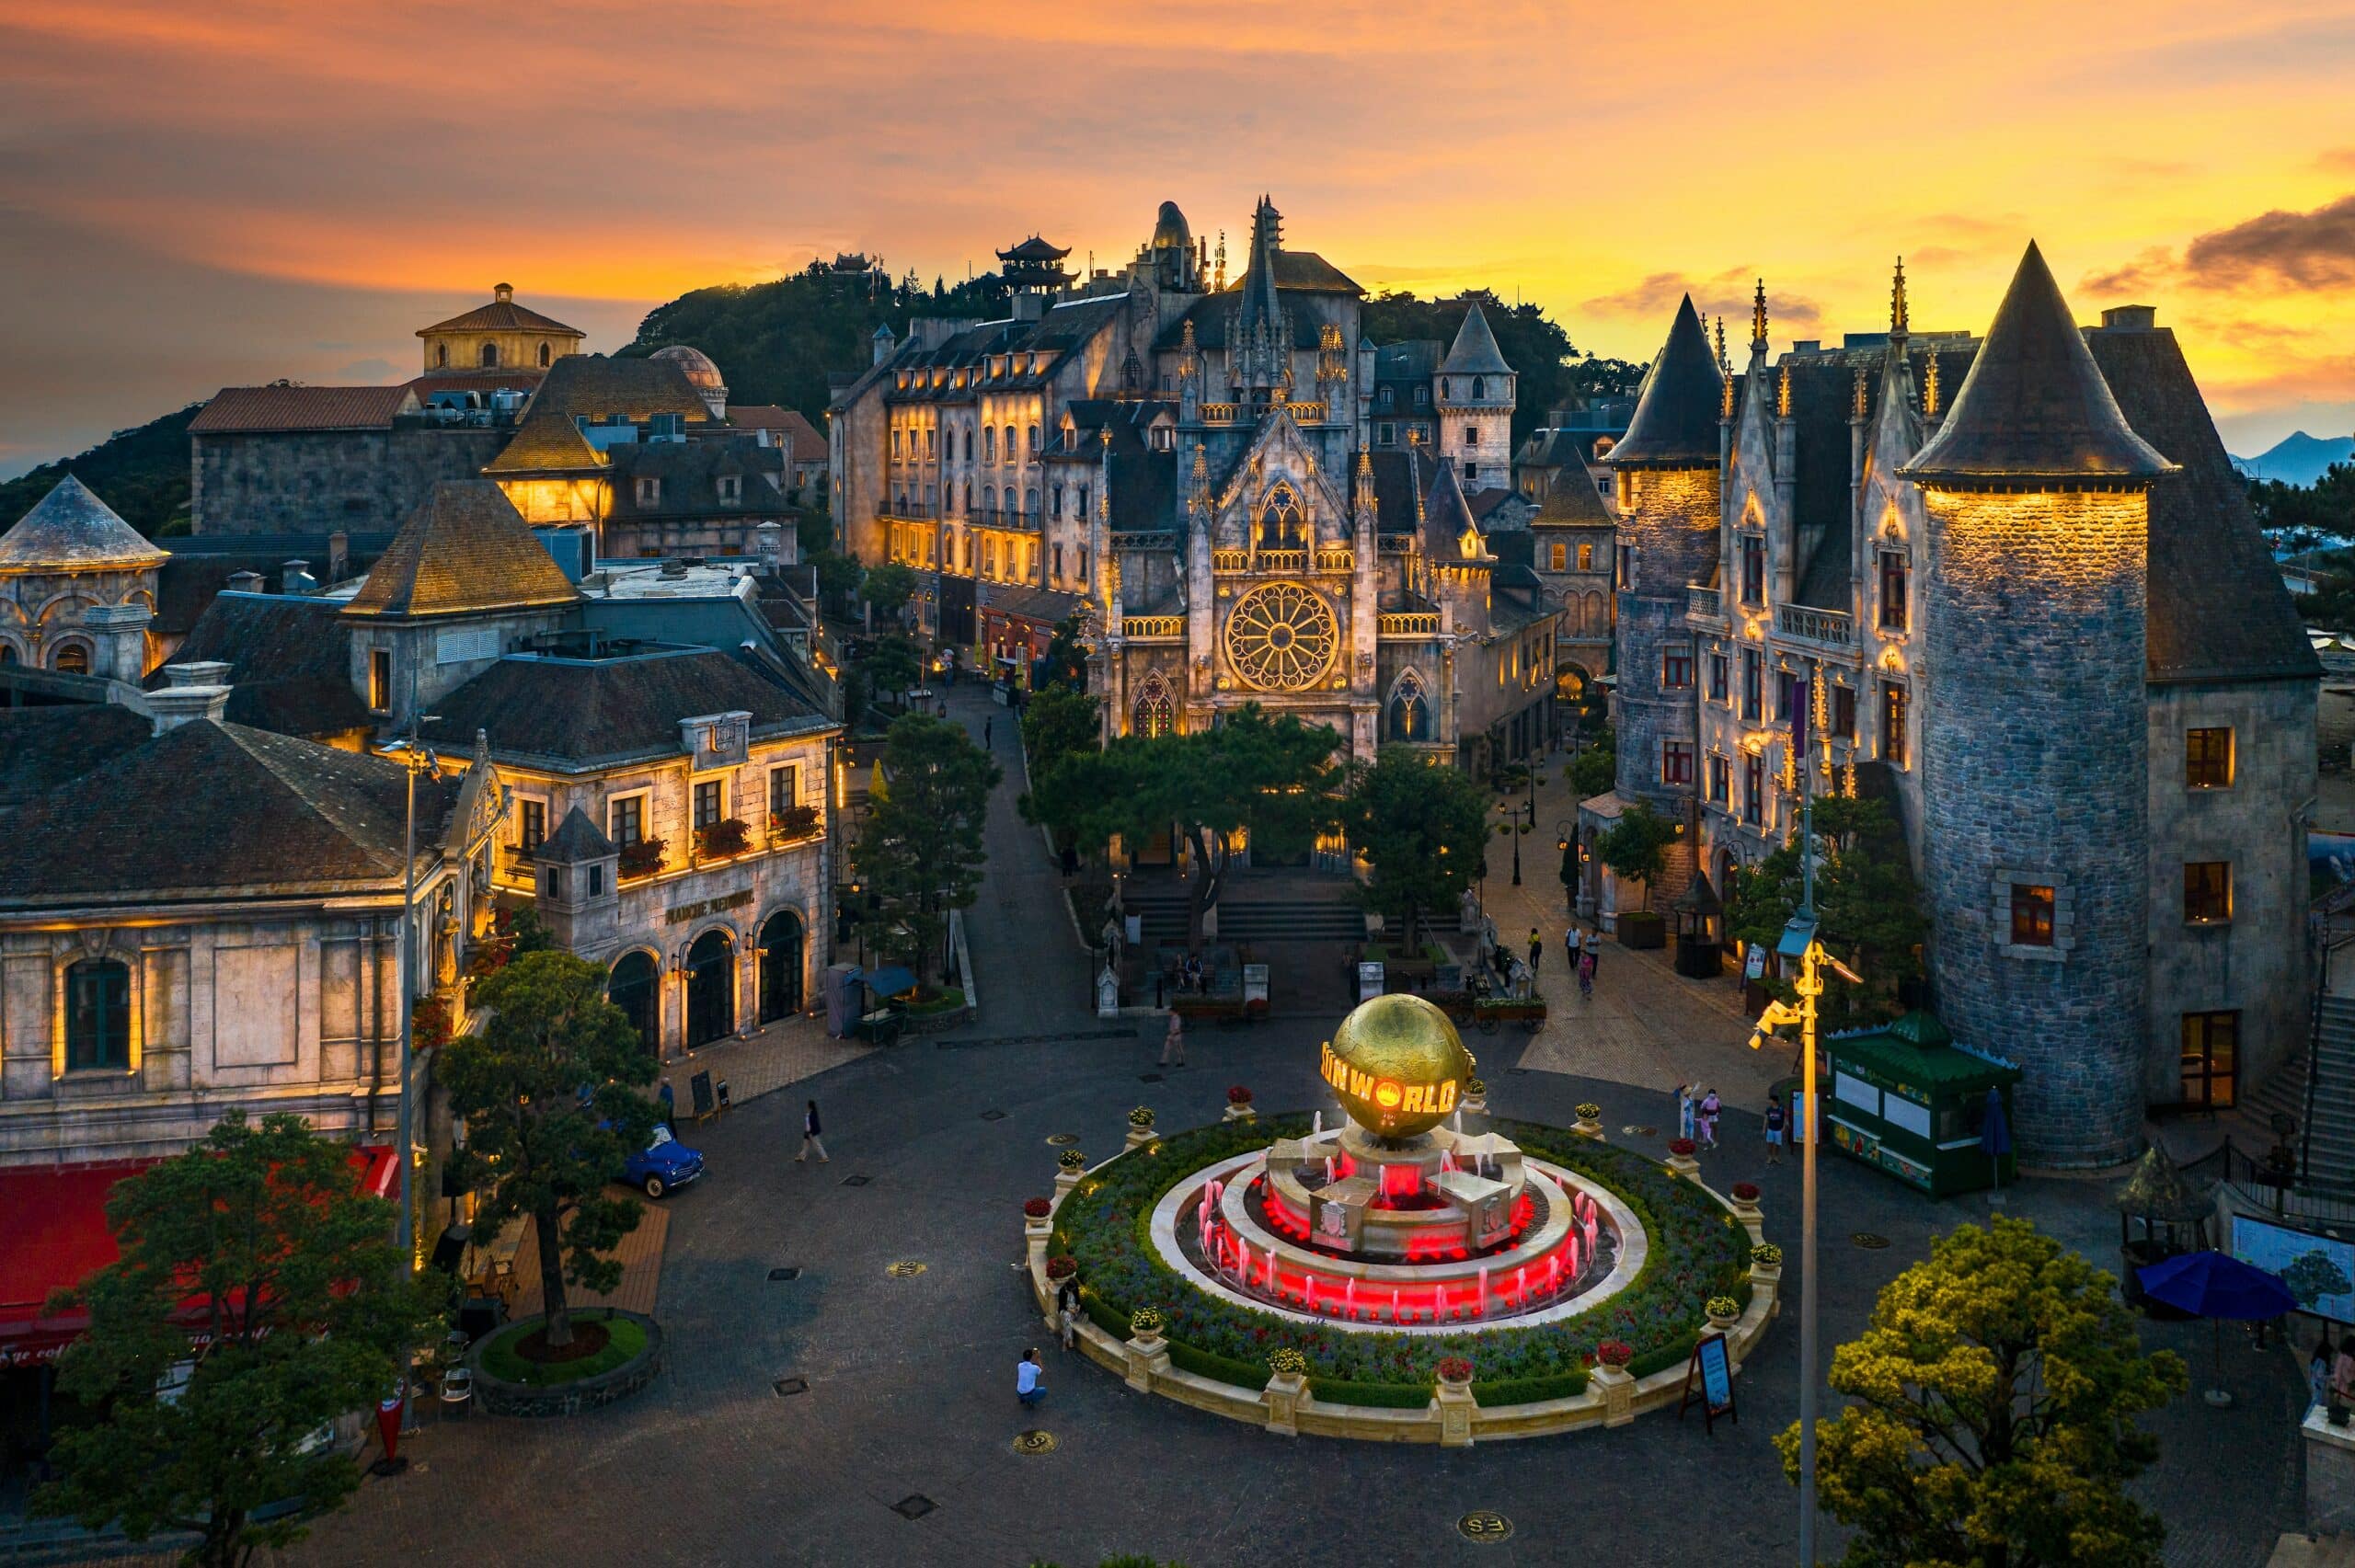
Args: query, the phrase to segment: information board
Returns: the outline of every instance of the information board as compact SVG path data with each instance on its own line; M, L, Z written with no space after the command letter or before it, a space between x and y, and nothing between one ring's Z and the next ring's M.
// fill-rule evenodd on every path
M1359 1001L1372 1001L1384 993L1384 965L1380 962L1361 962L1358 966Z
M1686 1407L1697 1399L1704 1408L1705 1428L1713 1433L1715 1418L1722 1415L1738 1423L1738 1410L1732 1387L1729 1348L1723 1333L1711 1333L1697 1340L1690 1360L1679 1407L1680 1420Z
M692 1114L698 1122L715 1114L714 1096L711 1074L707 1070L693 1074L690 1082Z
M2343 1324L2355 1323L2355 1243L2266 1221L2241 1213L2232 1216L2231 1251L2235 1259L2276 1275L2290 1290L2299 1310Z

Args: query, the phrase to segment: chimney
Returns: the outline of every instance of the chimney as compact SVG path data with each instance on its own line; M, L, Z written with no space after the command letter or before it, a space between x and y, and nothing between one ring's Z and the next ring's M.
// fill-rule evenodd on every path
M753 529L755 554L772 567L781 560L784 531L775 521L764 521Z
M1015 320L1035 322L1042 318L1047 302L1043 292L1033 289L1021 289L1015 292L1013 298L1013 314Z
M331 583L343 581L348 575L349 558L349 535L344 531L339 530L330 533L327 540L327 580Z
M233 688L226 681L231 667L224 661L195 661L164 666L167 686L146 693L145 700L156 735L198 719L221 722Z
M881 365L891 358L896 349L897 342L888 325L879 325L871 338L874 365Z
M264 591L264 579L260 574L248 570L241 570L229 575L225 587L227 591L246 593L259 593Z
M2129 305L2105 309L2102 313L2102 330L2122 332L2147 332L2155 330L2155 307L2149 305Z
M308 561L294 558L284 563L281 576L282 592L288 595L302 595L316 591L319 585L307 570Z

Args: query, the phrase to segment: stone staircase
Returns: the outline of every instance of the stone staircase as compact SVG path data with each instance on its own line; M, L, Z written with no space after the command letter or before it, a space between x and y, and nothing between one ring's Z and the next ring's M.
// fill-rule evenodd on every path
M2355 1192L2355 999L2326 994L2319 998L2312 1048L2317 1058L2312 1074L2311 1104L2307 1104L2308 1063L2303 1056L2278 1076L2300 1102L2291 1114L2298 1116L2308 1133L2307 1185L2326 1192Z
M1280 942L1358 942L1364 937L1364 916L1349 882L1337 879L1322 883L1248 873L1231 876L1216 906L1217 941L1232 944L1258 944ZM1182 884L1164 883L1132 884L1123 893L1125 910L1141 917L1142 943L1147 951L1161 944L1182 944L1187 935L1188 894Z

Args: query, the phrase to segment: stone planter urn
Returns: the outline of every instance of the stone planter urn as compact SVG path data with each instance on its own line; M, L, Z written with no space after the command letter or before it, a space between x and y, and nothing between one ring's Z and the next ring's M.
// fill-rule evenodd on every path
M1054 1200L1058 1207L1086 1174L1086 1160L1084 1154L1075 1150L1066 1150L1058 1157L1058 1171L1055 1180Z
M1737 1305L1734 1310L1727 1311L1716 1310L1721 1306L1733 1304L1729 1299L1722 1302L1713 1299L1708 1305L1706 1315L1710 1329L1722 1334L1730 1332L1740 1321L1740 1310Z
M1269 1431L1284 1436L1298 1436L1298 1407L1306 1389L1305 1363L1293 1352L1280 1351L1270 1358L1271 1373L1261 1397L1268 1412L1267 1424Z
M1603 1397L1605 1427L1617 1427L1631 1424L1635 1414L1633 1405L1635 1379L1626 1368L1599 1363L1592 1375L1592 1384Z
M1157 1314L1141 1310L1132 1317L1132 1336L1123 1346L1127 1365L1125 1379L1130 1387L1141 1392L1150 1392L1155 1377L1167 1375L1171 1364L1167 1344L1161 1334L1161 1323Z
M1700 1168L1697 1160L1694 1156L1671 1153L1665 1162L1669 1170L1684 1178L1697 1177Z
M1249 1102L1231 1103L1224 1109L1223 1120L1229 1122L1252 1121L1256 1119L1256 1109Z
M1599 1105L1589 1103L1576 1106L1577 1116L1572 1130L1579 1136L1597 1140L1603 1140L1603 1131L1601 1120L1602 1111Z
M1155 1135L1154 1129L1155 1113L1148 1107L1139 1106L1129 1113L1125 1146L1126 1150L1132 1150L1142 1148L1155 1140Z
M1446 1448L1470 1447L1473 1443L1472 1419L1477 1404L1472 1393L1470 1368L1461 1368L1461 1376L1451 1376L1443 1369L1438 1379L1433 1403L1441 1426L1441 1446Z
M1124 1147L1127 1150L1133 1150L1153 1143L1155 1139L1155 1134L1151 1127L1132 1126L1127 1131Z

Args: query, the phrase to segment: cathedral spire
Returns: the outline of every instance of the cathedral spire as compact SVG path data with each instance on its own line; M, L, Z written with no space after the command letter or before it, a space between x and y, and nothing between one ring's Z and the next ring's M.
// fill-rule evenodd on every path
M1766 296L1762 277L1757 281L1753 303L1752 350L1753 356L1765 354L1768 347L1768 311Z
M1207 528L1211 507L1205 445L1198 440L1194 446L1190 475L1188 505L1189 522L1195 528Z
M1354 521L1358 526L1371 530L1377 520L1378 505L1374 476L1370 452L1361 449L1355 473L1353 499Z
M1721 375L1730 376L1731 372L1723 317L1721 314L1715 318L1715 353Z
M1890 325L1890 329L1892 338L1901 341L1909 334L1909 309L1903 264L1901 255L1896 262L1891 296Z

